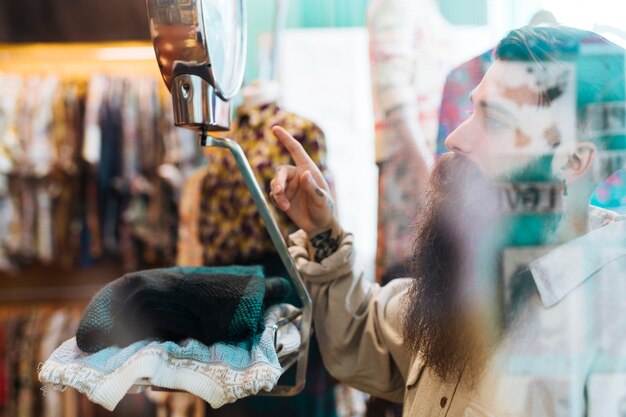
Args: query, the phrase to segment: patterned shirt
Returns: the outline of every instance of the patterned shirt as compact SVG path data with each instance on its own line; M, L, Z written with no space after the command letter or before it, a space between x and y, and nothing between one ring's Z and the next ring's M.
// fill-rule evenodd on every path
M180 214L178 260L178 265L225 265L258 262L268 255L275 253L275 248L269 236L256 206L246 186L230 150L209 147L206 151L208 164L188 182L183 192ZM272 126L281 125L296 138L319 167L326 175L326 151L323 132L312 122L281 109L275 103L259 107L240 107L231 136L243 149L267 198L270 190L270 181L274 178L277 165L293 165L290 155L280 144L272 132ZM295 231L296 227L284 212L270 208L284 236Z
M448 135L467 119L474 108L469 98L471 93L478 85L483 78L493 61L492 52L494 51L490 50L454 68L446 78L439 114L439 127L437 137L437 155L447 152L444 142Z

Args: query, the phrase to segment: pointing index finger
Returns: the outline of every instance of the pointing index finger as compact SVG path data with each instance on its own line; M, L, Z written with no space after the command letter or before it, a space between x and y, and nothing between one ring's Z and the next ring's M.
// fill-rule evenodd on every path
M290 134L286 130L279 126L273 126L272 131L281 143L287 150L292 157L296 165L307 164L313 163L310 158L300 143Z

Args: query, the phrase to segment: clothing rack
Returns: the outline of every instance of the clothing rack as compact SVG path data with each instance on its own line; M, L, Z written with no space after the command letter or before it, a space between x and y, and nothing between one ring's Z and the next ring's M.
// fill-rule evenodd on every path
M135 76L153 76L160 79L160 73L155 61L154 51L151 44L139 42L88 44L50 44L14 45L0 44L0 72L33 75L54 74L61 78L87 81L95 74ZM216 137L206 137L200 142L203 147L217 146L229 149L232 153L265 223L271 238L288 272L303 306L300 316L302 343L298 354L283 364L285 370L297 363L296 382L293 386L277 386L269 395L290 396L299 393L304 386L312 317L311 299L288 252L284 239L271 213L267 202L242 149L235 142L228 139L218 139L226 135L216 135ZM0 283L0 301L22 302L27 301L73 300L88 299L97 289L97 285L82 284L78 285L61 283L55 287L32 285L23 282L20 286L14 287L15 280L11 280L8 288L3 288Z
M83 310L87 300L70 300L66 299L52 302L47 301L11 303L0 302L0 368L3 372L3 379L0 383L0 416L11 417L19 415L30 416L103 417L111 414L71 388L62 393L52 391L43 396L36 372L37 368L59 343L75 334ZM123 416L147 417L155 415L154 405L144 396L127 396L114 415Z
M176 128L168 122L170 99L165 97L167 90L163 87L159 70L154 61L154 50L151 44L146 42L124 42L106 43L56 44L0 44L0 74L25 80L25 86L20 86L18 106L25 101L21 97L30 98L26 82L53 79L59 87L53 87L62 90L72 88L75 93L72 104L75 115L66 120L58 114L65 111L65 107L49 109L40 113L53 112L53 116L45 116L54 120L53 126L45 131L58 142L59 137L77 137L70 140L81 155L74 158L74 153L69 157L67 145L63 155L47 159L65 161L60 168L66 169L70 160L76 159L72 166L74 170L71 174L63 171L63 175L74 181L83 181L81 175L88 171L91 179L106 162L93 164L83 153L87 127L101 124L103 116L98 109L90 114L91 118L87 120L88 100L93 89L91 81L97 80L103 92L94 95L99 107L104 104L111 105L107 109L106 123L117 123L131 119L132 123L125 124L121 129L125 132L123 137L141 137L136 146L145 149L146 138L158 137L161 148L166 149L160 154L156 151L151 154L159 164L173 164L183 172L188 173L197 166L201 159L201 152L195 148L189 135L183 136L185 132ZM67 181L46 171L42 178L38 173L35 177L30 170L14 169L8 175L10 181L14 178L35 183L46 183ZM31 273L31 269L25 268L17 279L0 279L0 293L6 283L12 286L36 287L40 284L32 285L23 284L23 276ZM68 286L66 275L74 272L70 270L64 270L51 274L47 271L48 282L41 282L45 287L51 280L58 281L59 286ZM32 298L39 299L46 298L46 294L39 294L34 287L27 292L22 291L7 293L7 298ZM145 154L137 153L125 160L135 167L143 167L141 160L146 160ZM82 201L92 207L97 204L93 186ZM125 272L120 268L110 268L108 281ZM26 114L19 122L10 123L20 127L31 120L31 116ZM97 129L99 137L104 137L103 143L112 143L105 138L116 133L103 133ZM0 277L14 274L1 265ZM141 100L140 93L155 97L154 103L147 100ZM120 102L121 95L132 98L125 104ZM55 103L63 100L63 96L55 93ZM149 176L153 177L157 175L155 169L149 168ZM125 181L119 187L130 187L130 181ZM176 191L172 186L173 191L164 197L176 196ZM94 255L93 259L100 263L101 255ZM15 130L24 138L29 138L19 129ZM59 151L60 147L54 144L52 152ZM122 106L131 110L130 114L126 111L119 110ZM145 172L141 172L134 176L144 177ZM62 135L70 129L72 135ZM16 167L22 167L26 164L16 163ZM156 122L155 127L150 124L152 119ZM131 179L130 175L124 174L126 179ZM123 145L114 145L116 150ZM49 102L44 102L44 106L50 106ZM57 119L61 121L57 130ZM126 173L129 164L123 168ZM83 276L92 272L84 271ZM139 80L139 84L133 84L135 80ZM126 139L119 139L126 144ZM118 87L124 83L123 89ZM109 98L114 97L115 103ZM135 195L141 193L132 191ZM27 143L27 139L20 142ZM100 254L102 250L94 252ZM180 144L185 145L183 150ZM20 157L25 158L21 152ZM34 96L40 93L36 91ZM78 253L74 251L66 253Z

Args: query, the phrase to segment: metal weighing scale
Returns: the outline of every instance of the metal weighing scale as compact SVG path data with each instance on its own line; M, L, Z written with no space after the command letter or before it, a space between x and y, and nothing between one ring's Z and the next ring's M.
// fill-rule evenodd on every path
M301 347L296 356L282 363L283 372L295 364L296 376L294 385L277 385L272 392L260 395L292 396L297 394L304 388L311 331L312 313L312 304L310 296L289 253L284 239L242 148L233 140L221 137L231 128L231 100L238 92L242 84L245 64L247 27L245 0L147 0L148 13L152 38L158 63L164 80L172 95L176 126L187 128L198 132L200 146L226 148L231 151L246 184L257 206L274 245L289 274L302 305L300 330L301 336Z

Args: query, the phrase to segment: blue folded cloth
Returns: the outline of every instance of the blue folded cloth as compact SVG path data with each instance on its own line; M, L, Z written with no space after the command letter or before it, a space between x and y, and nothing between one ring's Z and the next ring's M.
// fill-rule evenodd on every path
M179 343L151 341L147 340L136 342L124 348L109 347L91 355L80 350L74 337L63 343L39 369L39 378L46 390L63 390L68 387L74 388L88 397L92 401L111 411L136 383L143 380L155 386L186 391L202 398L215 408L244 397L256 394L262 390L271 391L278 381L282 371L274 344L275 330L274 325L294 311L293 306L278 305L268 308L264 316L265 329L261 334L237 343L216 343L208 347L195 339L187 339ZM299 348L300 336L294 325L280 330L278 343L281 347L281 356L293 353Z

